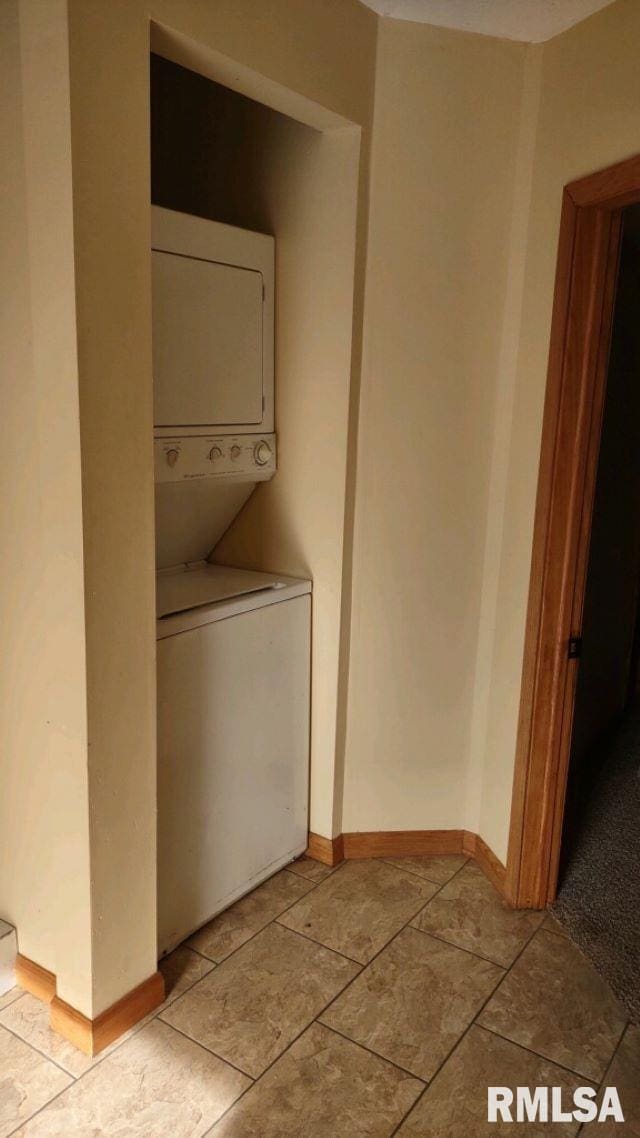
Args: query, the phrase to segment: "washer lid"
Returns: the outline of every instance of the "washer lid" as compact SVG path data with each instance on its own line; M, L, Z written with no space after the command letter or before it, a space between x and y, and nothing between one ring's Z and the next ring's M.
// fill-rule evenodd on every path
M259 591L283 588L289 582L289 578L269 574L200 562L195 564L158 572L156 576L156 613L158 619L223 600Z

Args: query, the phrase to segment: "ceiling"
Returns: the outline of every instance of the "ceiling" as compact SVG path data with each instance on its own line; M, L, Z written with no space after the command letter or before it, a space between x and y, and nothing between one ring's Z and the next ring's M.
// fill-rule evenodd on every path
M528 42L543 42L609 5L614 0L362 0L366 4L381 15L497 37Z

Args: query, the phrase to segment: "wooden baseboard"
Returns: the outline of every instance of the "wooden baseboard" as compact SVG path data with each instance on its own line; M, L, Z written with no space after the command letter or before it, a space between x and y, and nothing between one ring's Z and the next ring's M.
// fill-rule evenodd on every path
M42 1001L50 1004L50 1026L88 1055L97 1054L164 1001L164 978L158 971L92 1021L56 995L57 985L56 975L27 958L19 954L16 958L16 980L18 985Z
M344 834L344 856L348 859L378 857L428 856L442 854L458 854L462 852L463 830L442 830L440 831L418 831L360 832Z
M310 832L308 840L307 856L328 866L333 867L340 863L344 858L344 842L342 834L333 840Z
M31 994L44 1002L50 1003L56 995L56 975L22 955L16 955L15 974L17 984Z
M328 839L316 834L310 834L307 856L333 867L345 859L447 855L463 853L474 859L497 890L511 903L507 893L506 868L480 836L470 831L462 830L436 830L432 831L383 831L346 833L334 839Z
M137 1023L162 1003L165 995L163 975L157 971L150 977L93 1020L90 1019L56 996L51 1002L50 1027L91 1057L96 1055Z
M463 842L463 851L474 859L497 890L507 899L506 880L506 867L497 857L481 836L466 830Z

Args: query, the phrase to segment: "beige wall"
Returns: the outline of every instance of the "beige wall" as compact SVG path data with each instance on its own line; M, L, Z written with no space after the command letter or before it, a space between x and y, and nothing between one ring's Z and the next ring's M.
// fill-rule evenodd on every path
M542 55L541 94L531 193L531 208L524 266L524 290L517 362L511 382L512 424L503 444L506 467L495 628L492 650L480 822L481 833L500 857L506 856L533 522L562 187L568 181L640 152L640 92L637 49L640 35L640 7L635 0L621 0L544 46Z
M525 51L524 46L383 19L379 31L356 507L353 610L343 824L345 831L447 828L464 825L493 421L507 275Z
M155 955L155 750L151 406L148 237L149 231L148 16L215 52L227 53L272 79L357 120L367 113L372 77L375 19L355 4L283 3L264 6L157 0L150 10L144 1L71 0L70 9L71 90L85 532L92 873L94 881L94 1008L98 1011L153 971Z
M506 860L538 462L562 187L567 181L640 151L640 98L635 47L640 29L640 10L634 0L622 0L545 45L527 47L389 21L381 21L376 96L354 559L355 563L344 820L344 830L465 827L480 833L502 860Z
M91 1008L91 955L82 526L72 220L68 64L65 4L52 0L47 6L25 0L0 5L2 103L6 126L1 164L2 189L2 375L3 456L0 497L2 552L0 560L0 706L0 767L0 914L17 925L20 952L59 973L61 994L83 1010Z
M4 801L20 807L7 833L9 862L1 864L0 907L18 923L22 950L59 974L59 994L86 1014L96 1015L155 969L155 676L149 283L149 159L148 86L149 18L155 19L212 55L226 54L254 73L267 98L276 95L333 126L370 121L377 19L354 0L317 5L314 0L274 0L268 7L244 0L216 3L190 0L68 0L70 96L53 99L43 80L31 89L34 108L66 114L66 139L57 129L55 163L43 170L42 193L60 176L69 192L69 105L72 143L73 234L68 217L57 233L66 289L75 272L78 368L64 371L76 402L75 409L55 392L45 399L27 368L29 328L44 324L52 277L35 249L36 296L30 313L25 199L34 198L38 169L23 170L18 52L28 42L24 30L19 41L15 6L6 6L11 35L7 37L9 96L14 128L5 170L16 215L7 213L16 281L10 314L16 365L23 382L10 384L5 415L16 427L10 444L19 449L26 423L56 424L68 480L75 460L75 482L60 487L51 443L30 434L20 455L30 474L5 495L14 544L3 566L3 603L7 605L7 656L13 667L0 678L17 711L3 721L9 759ZM42 503L46 481L60 528L52 536L53 568L46 581L55 612L42 617L38 556L49 531ZM28 0L25 7L44 28L64 25L66 8L45 0ZM54 713L62 719L54 772L42 759L56 743L58 725L45 715L62 685ZM64 915L84 921L84 936L74 951ZM328 163L339 161L341 144L354 179L354 149L338 139ZM333 340L326 361L327 376L348 363L343 349L338 361ZM63 638L80 638L68 648L60 636L59 608L70 607ZM85 897L65 897L64 872ZM53 557L66 541L74 546L66 562ZM82 602L85 606L86 672L82 655ZM55 468L36 466L44 453ZM80 503L79 438L81 442L82 508ZM53 797L58 777L63 799ZM65 745L67 768L58 760ZM330 544L343 538L332 529ZM47 365L42 382L53 381Z
M287 120L273 125L264 149L263 185L276 237L277 311L276 316L276 424L278 435L278 471L272 482L261 484L215 551L215 561L272 570L313 578L311 769L310 830L329 836L334 833L334 787L343 547L358 168L359 131L344 129L311 136Z

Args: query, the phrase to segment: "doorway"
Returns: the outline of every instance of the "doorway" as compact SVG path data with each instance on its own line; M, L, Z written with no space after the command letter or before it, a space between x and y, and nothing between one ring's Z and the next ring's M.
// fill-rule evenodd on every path
M640 1016L640 931L637 914L640 910L640 711L638 683L640 552L640 204L623 210L620 259L592 514L574 703L557 895L554 911L573 938L600 969L632 1014Z
M640 578L640 204L624 209L620 257L592 517L580 643L574 649L579 652L560 863L560 886L584 831L585 813L599 808L595 798L608 780L607 766L627 725L636 719L638 707L638 609Z
M506 886L509 901L522 908L544 908L557 896L579 669L580 642L583 637L590 548L616 292L623 237L623 211L640 201L640 156L574 182L564 188L535 522Z

